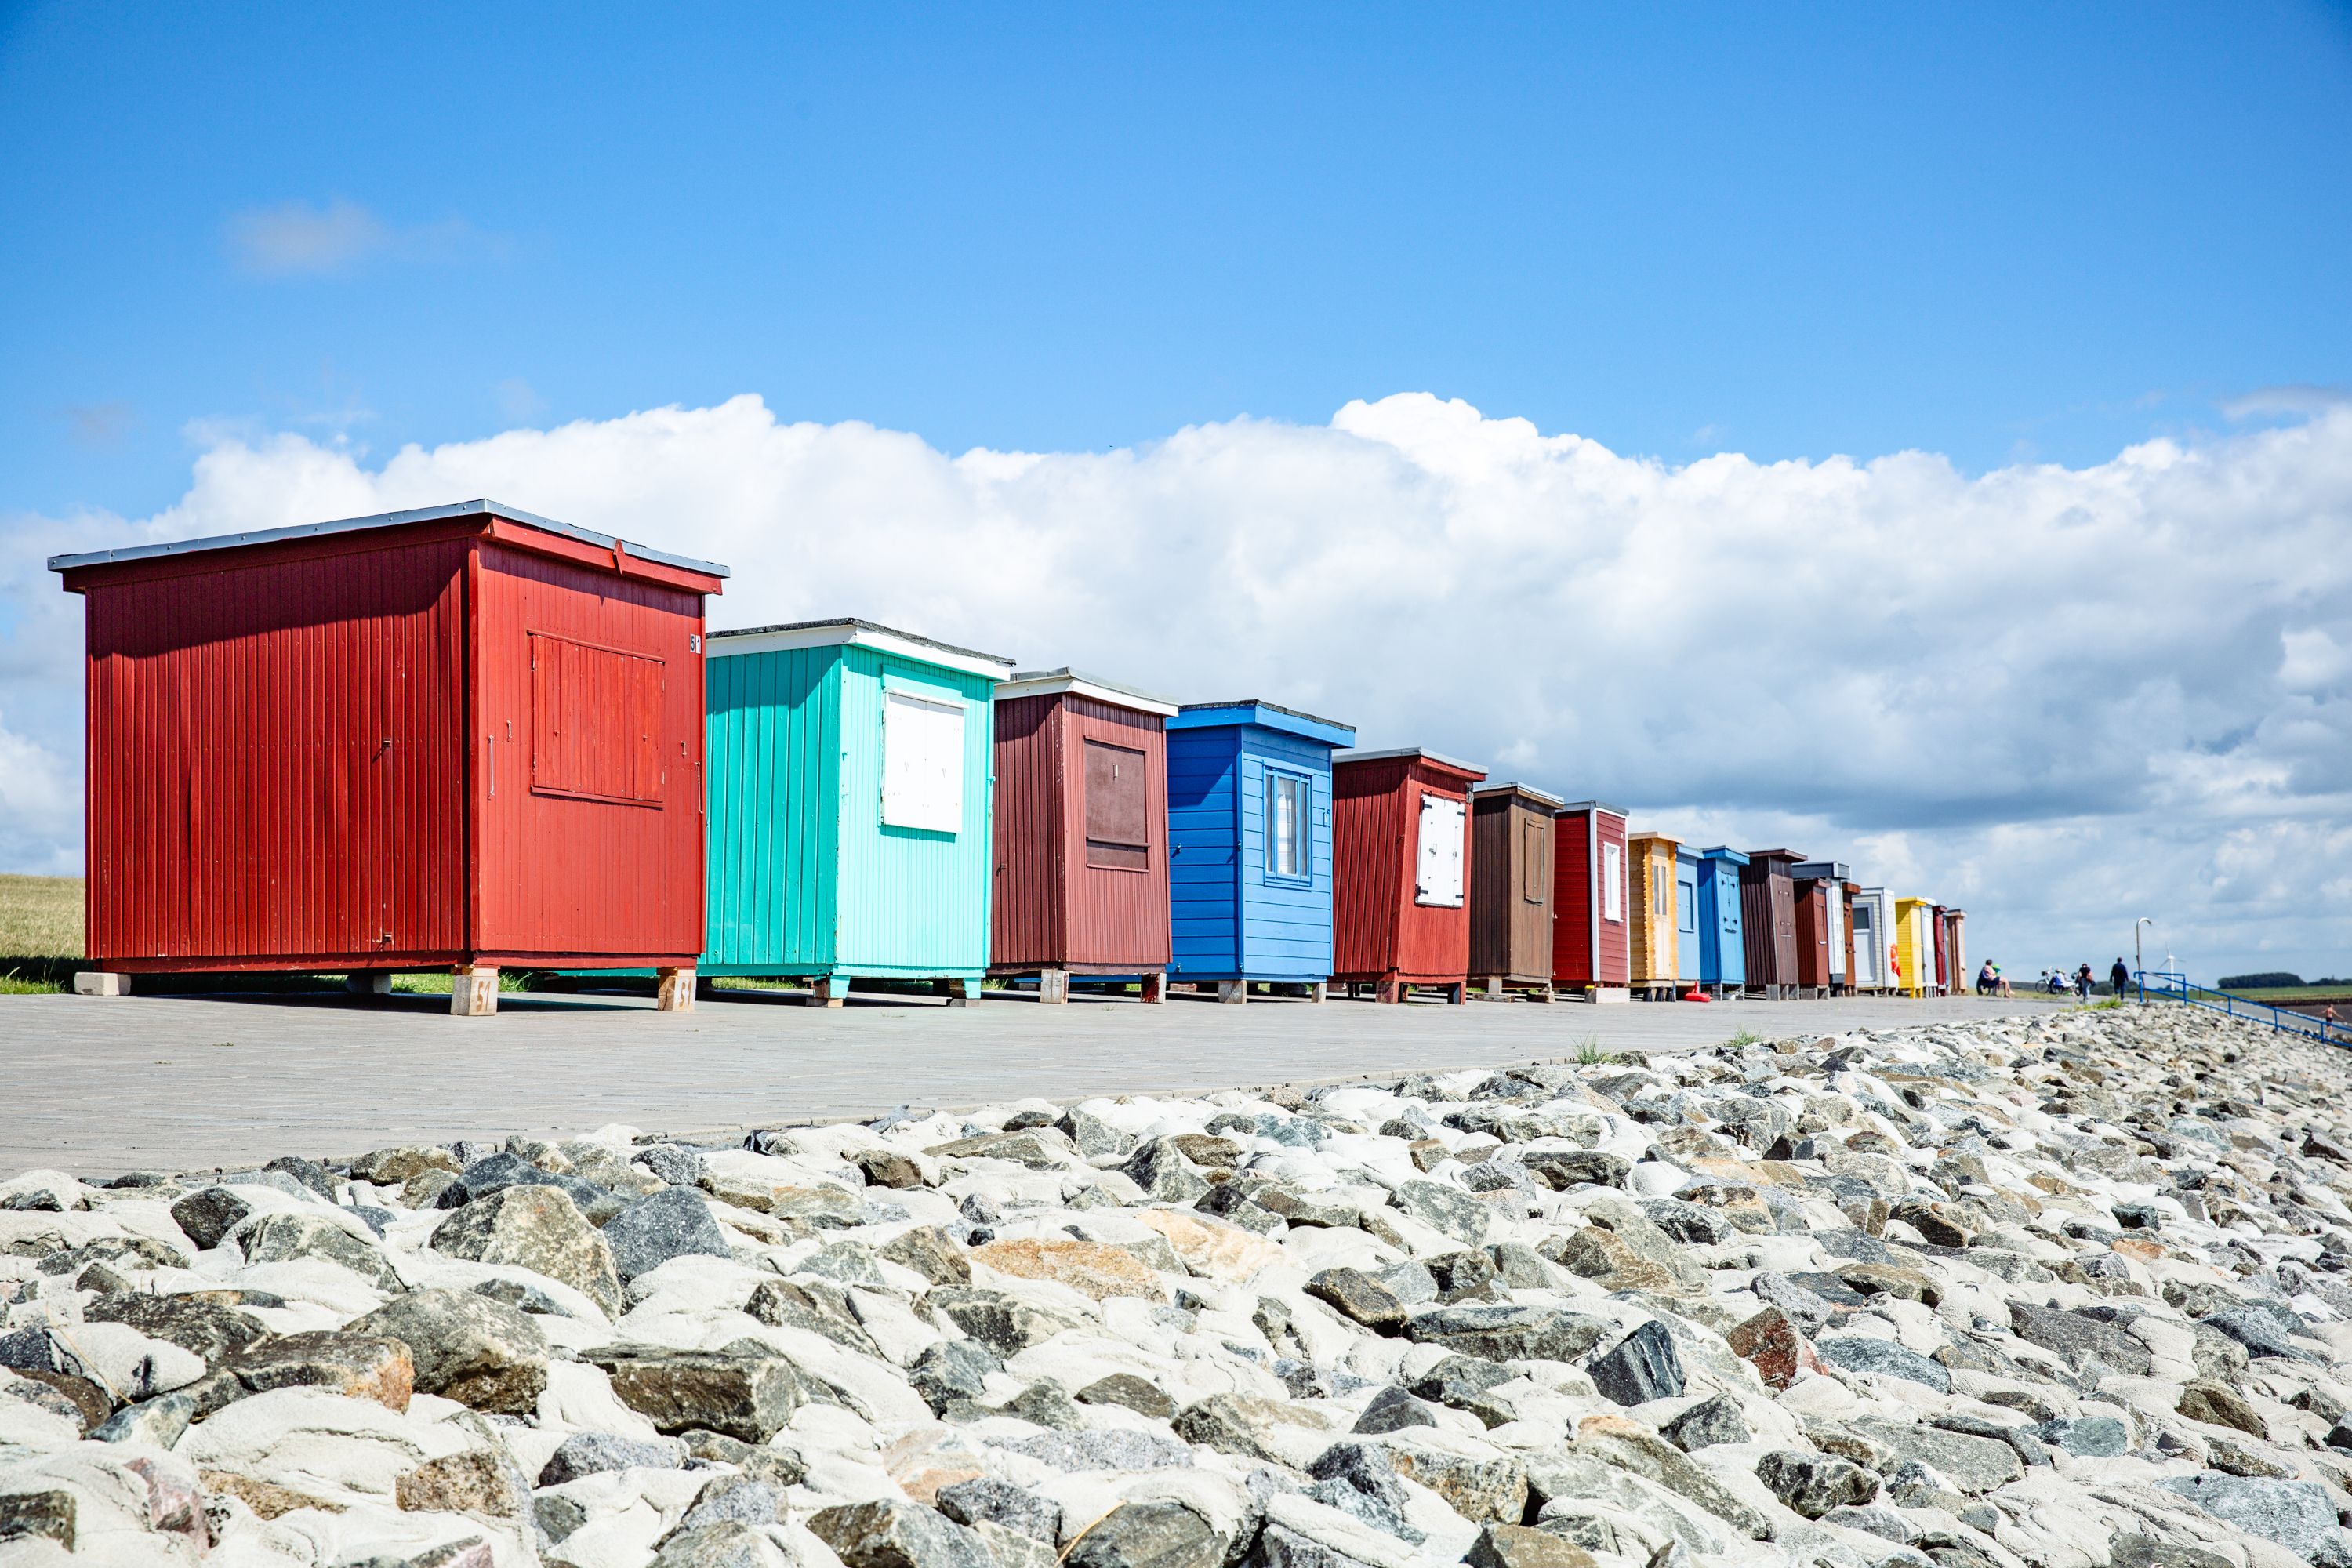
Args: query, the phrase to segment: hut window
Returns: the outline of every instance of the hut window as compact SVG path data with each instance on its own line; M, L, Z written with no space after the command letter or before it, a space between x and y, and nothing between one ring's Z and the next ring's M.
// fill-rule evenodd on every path
M1465 823L1465 803L1458 799L1425 793L1420 797L1416 890L1415 902L1423 906L1459 907L1463 904Z
M1140 751L1088 740L1084 742L1086 842L1086 862L1088 867L1140 871L1149 868L1148 814L1146 805L1145 754Z
M1274 877L1304 880L1310 876L1307 848L1309 784L1304 776L1268 770L1266 773L1265 822L1267 875Z
M532 683L532 741L530 787L537 793L628 804L659 805L665 775L657 746L664 682L663 662L534 632L529 637Z
M1675 884L1678 901L1677 931L1684 933L1696 933L1696 885L1695 880L1679 879Z
M964 715L961 705L926 699L900 690L886 690L884 710L882 821L886 826L948 833L961 830L963 814Z
M1624 917L1624 869L1622 846L1605 842L1602 846L1602 894L1604 921L1621 923Z
M1522 823L1522 838L1524 901L1540 905L1548 900L1551 857L1544 823L1529 820Z

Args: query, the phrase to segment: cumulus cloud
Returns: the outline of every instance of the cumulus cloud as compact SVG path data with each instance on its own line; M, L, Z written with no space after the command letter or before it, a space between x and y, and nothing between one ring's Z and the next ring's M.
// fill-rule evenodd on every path
M232 216L226 233L230 256L240 271L257 276L319 276L346 273L371 260L445 261L499 247L463 219L451 218L408 226L390 225L363 205L338 196L319 206L298 201L249 209Z
M1674 466L1421 394L1350 404L1322 427L1239 418L1108 453L940 452L908 433L779 421L756 396L397 452L380 466L296 436L216 442L177 505L138 523L82 521L79 532L165 538L281 525L481 495L736 567L715 626L855 613L1044 666L1069 663L1190 699L1255 694L1357 723L1366 744L1425 743L1562 792L1623 801L1638 821L1706 842L1779 843L1853 862L1870 879L1969 906L1977 947L2020 965L2109 958L2142 913L2203 973L2252 956L2338 967L2352 936L2352 408L2204 443L2150 441L2091 468L2021 465L1971 478L1933 453L1763 464L1729 453Z

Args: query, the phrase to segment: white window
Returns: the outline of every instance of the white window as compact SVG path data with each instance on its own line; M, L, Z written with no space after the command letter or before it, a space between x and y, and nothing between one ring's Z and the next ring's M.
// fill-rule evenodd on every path
M964 713L961 704L934 700L895 689L885 693L882 822L887 826L950 833L961 830L963 817Z
M1307 859L1307 818L1309 807L1309 786L1307 778L1269 770L1266 774L1266 870L1270 876L1304 879L1310 875Z
M1465 835L1465 803L1459 799L1424 793L1420 803L1416 889L1416 904L1458 909L1464 902L1464 856Z
M1622 847L1612 843L1603 843L1602 847L1602 894L1604 921L1621 923L1624 917L1624 865Z

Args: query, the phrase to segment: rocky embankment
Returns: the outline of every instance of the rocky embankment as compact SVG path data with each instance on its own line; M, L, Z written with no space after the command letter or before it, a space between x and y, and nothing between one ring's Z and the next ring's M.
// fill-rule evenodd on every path
M759 1132L739 1148L694 1147L613 1127L568 1142L383 1149L339 1165L288 1158L247 1173L80 1181L34 1172L0 1191L0 1562L278 1564L1070 1568L1571 1568L1582 1564L2274 1564L2345 1563L2352 1481L2352 1078L2344 1058L2225 1021L2161 1009L1780 1041L1674 1057L1181 1100L1087 1100Z

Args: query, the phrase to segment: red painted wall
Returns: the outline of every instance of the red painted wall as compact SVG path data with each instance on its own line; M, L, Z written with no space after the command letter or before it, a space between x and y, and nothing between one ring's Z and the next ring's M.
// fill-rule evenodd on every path
M1333 815L1335 980L1376 981L1390 978L1415 984L1465 984L1468 970L1470 915L1467 894L1472 865L1467 787L1486 775L1423 756L1335 763L1333 775ZM1421 797L1425 794L1437 794L1464 804L1464 902L1458 907L1422 905L1413 898Z
M1794 908L1796 936L1796 978L1800 986L1826 987L1830 983L1827 884L1815 879L1794 884Z
M86 595L88 951L93 961L118 970L435 967L473 962L690 963L701 945L701 670L702 595L719 583L504 521L467 518L76 568L65 585ZM659 800L643 805L533 795L525 744L507 748L505 724L530 729L530 630L564 633L664 663L663 701L632 745L665 763L649 775Z
M1165 732L1162 718L1068 691L1015 698L995 704L995 882L992 908L991 967L1007 973L1050 967L1115 973L1166 969L1171 954ZM1089 740L1143 754L1145 863L1139 868L1088 864L1085 753Z
M1622 895L1630 900L1630 870L1626 868L1627 824L1622 816L1587 809L1561 812L1554 823L1556 919L1554 930L1554 985L1575 990L1590 986L1624 987L1630 984L1630 929L1625 917L1612 922L1602 918L1605 904L1601 886L1603 859L1600 846L1613 843L1619 848L1621 873L1627 884ZM1630 905L1620 903L1621 917L1630 916ZM1594 957L1597 928L1599 956L1597 971Z

